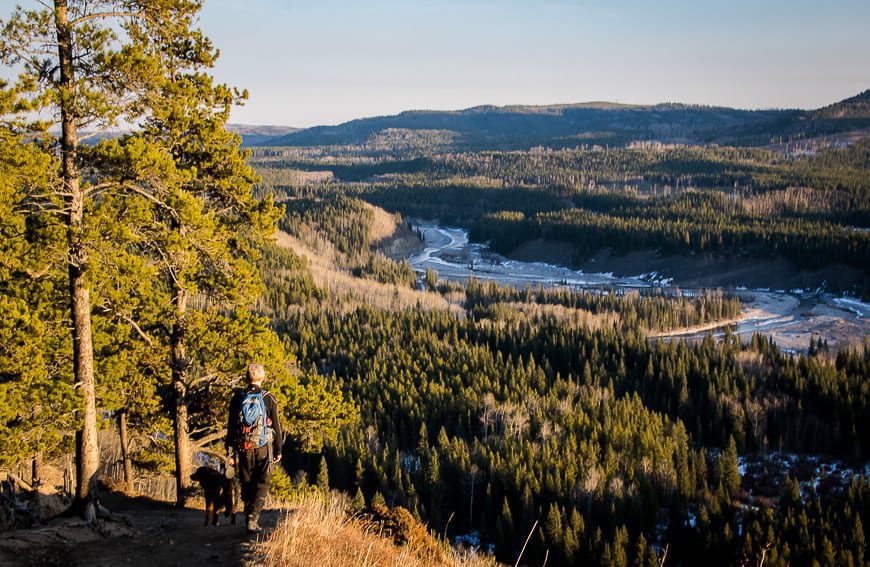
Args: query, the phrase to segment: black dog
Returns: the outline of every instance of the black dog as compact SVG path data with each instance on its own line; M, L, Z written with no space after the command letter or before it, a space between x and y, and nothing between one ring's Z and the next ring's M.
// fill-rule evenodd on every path
M201 465L190 478L200 483L203 489L206 504L205 513L205 525L218 525L218 513L223 507L225 516L231 517L231 523L235 524L234 504L236 499L234 481L215 469Z

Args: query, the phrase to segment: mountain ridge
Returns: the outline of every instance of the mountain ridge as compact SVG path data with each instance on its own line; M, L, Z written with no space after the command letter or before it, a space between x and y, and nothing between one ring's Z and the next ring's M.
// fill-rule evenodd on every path
M728 107L669 102L647 105L598 101L544 105L480 105L460 110L408 110L392 115L359 118L331 126L316 126L249 143L261 146L295 146L364 145L376 136L398 131L437 131L454 133L453 149L524 149L535 146L562 147L584 144L621 145L639 141L672 143L740 145L766 145L775 137L804 138L870 127L870 89L857 95L815 110L785 109L737 109Z

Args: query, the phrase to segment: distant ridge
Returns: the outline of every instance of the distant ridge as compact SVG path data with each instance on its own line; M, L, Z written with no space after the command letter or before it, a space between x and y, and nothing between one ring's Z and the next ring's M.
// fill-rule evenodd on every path
M812 112L813 117L820 118L832 118L836 119L851 118L870 118L870 88L859 94L834 104L822 108Z
M227 130L242 135L243 143L247 145L255 145L261 142L274 138L286 135L300 130L301 129L285 126L233 124L227 124Z
M624 104L602 101L538 106L528 105L493 106L483 105L461 110L409 110L396 115L361 118L333 126L317 126L249 143L266 146L296 146L365 145L376 139L381 143L392 136L407 140L406 132L436 132L439 139L449 139L450 148L462 150L499 149L524 149L537 146L558 148L582 145L623 145L637 141L698 144L767 145L776 137L803 138L870 127L870 90L818 110L805 111L791 109L749 110L678 103L664 103L652 105ZM419 136L420 140L433 137Z

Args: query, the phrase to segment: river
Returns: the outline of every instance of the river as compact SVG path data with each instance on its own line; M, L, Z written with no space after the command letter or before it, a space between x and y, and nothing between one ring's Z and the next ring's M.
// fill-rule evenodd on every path
M754 289L736 288L744 303L740 318L705 326L670 331L655 336L661 338L680 337L693 340L711 333L715 336L723 335L725 322L738 335L748 337L757 332L770 336L786 351L805 351L811 337L826 339L833 350L861 343L870 336L870 305L853 298L815 291ZM413 226L423 234L424 249L407 257L415 271L422 273L428 268L434 269L442 280L464 281L472 276L480 280L492 280L504 285L518 286L569 287L575 289L605 288L619 290L660 289L669 293L691 296L705 293L710 289L685 289L674 286L672 280L655 272L620 278L610 273L588 273L541 262L527 262L509 259L493 251L485 244L470 242L466 229L440 226L434 223L420 222Z

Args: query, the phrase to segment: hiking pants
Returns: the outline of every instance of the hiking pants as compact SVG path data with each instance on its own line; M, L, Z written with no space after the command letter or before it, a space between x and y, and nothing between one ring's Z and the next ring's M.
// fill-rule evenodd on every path
M238 451L238 473L241 491L241 497L245 507L245 514L258 516L265 504L265 499L269 489L272 469L270 445L261 448L243 451Z

